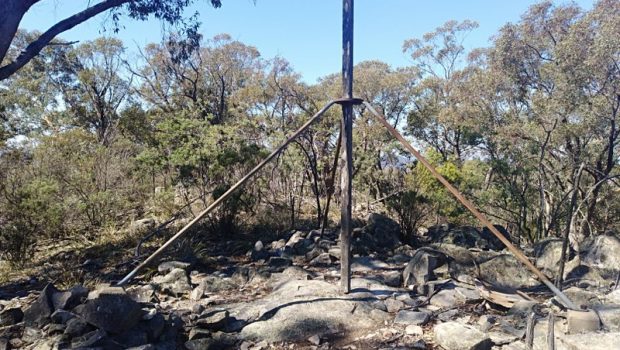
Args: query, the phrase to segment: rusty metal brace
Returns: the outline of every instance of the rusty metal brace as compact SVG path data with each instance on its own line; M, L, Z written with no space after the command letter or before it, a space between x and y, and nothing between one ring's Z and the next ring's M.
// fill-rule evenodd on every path
M378 122L384 126L388 131L392 135L429 170L436 179L462 204L485 226L502 242L514 256L530 269L560 300L568 309L578 310L575 304L559 289L537 268L532 264L526 256L495 228L495 227L475 206L475 205L466 198L432 166L428 160L418 151L387 121L385 117L376 111L368 102L364 101L364 106L368 109Z

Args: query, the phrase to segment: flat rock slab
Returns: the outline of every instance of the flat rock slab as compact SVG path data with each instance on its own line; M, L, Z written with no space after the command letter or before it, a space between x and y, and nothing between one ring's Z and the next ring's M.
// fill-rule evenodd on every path
M482 332L472 326L455 322L446 322L434 326L435 342L446 350L490 350L494 344L489 337L489 336Z
M400 324L413 325L423 325L427 323L430 319L430 315L426 312L414 311L400 310L397 314L395 318L394 323Z
M620 349L620 332L614 332L612 333L589 333L581 334L561 335L556 341L557 350L564 350L562 349L571 350L603 350Z
M265 298L244 306L239 310L231 310L231 314L239 318L241 314L249 315L253 313L258 314L258 318L254 320L248 320L249 324L242 329L240 338L256 341L278 342L283 341L303 341L312 336L338 332L342 332L353 335L381 326L390 317L388 313L373 308L371 302L342 296L335 285L323 281L313 280L289 280L276 287L272 293Z

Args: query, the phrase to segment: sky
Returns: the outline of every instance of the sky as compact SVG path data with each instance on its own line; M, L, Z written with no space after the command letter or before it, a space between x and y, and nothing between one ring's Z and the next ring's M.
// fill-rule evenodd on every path
M200 11L201 32L206 39L220 33L228 33L234 39L256 47L264 58L282 57L289 61L306 82L313 83L320 77L341 71L341 46L342 0L222 0L223 6L218 9L211 8L207 1L199 0L196 5L189 9L188 14ZM475 20L481 25L466 38L465 45L468 49L489 46L491 37L507 22L517 22L529 6L538 1L531 0L356 0L354 7L354 63L377 58L395 67L410 65L411 61L402 51L402 44L406 39L418 38L449 20ZM111 21L103 14L62 34L63 39L71 41L85 41L104 35L113 35L122 39L129 52L136 52L138 47L161 40L162 30L161 23L153 19L146 22L125 19L120 23L124 26L117 35L109 31ZM85 8L92 0L43 0L32 8L22 20L21 28L44 31L58 21ZM594 0L577 0L577 4L586 9L592 9Z

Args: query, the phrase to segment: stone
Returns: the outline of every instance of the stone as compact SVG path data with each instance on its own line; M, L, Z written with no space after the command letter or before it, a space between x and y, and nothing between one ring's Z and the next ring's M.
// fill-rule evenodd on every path
M22 321L24 317L24 312L20 309L22 308L14 307L5 309L0 312L0 327L14 325Z
M317 334L314 335L308 338L308 341L312 344L317 346L321 344L321 339L319 335Z
M165 261L167 262L163 262L158 265L158 272L161 274L166 274L175 269L180 269L187 270L191 265L191 264L187 262L175 261Z
M310 266L319 267L327 267L331 265L332 265L332 261L331 257L329 253L321 253L310 261L308 265Z
M494 344L489 337L489 336L472 326L459 323L459 322L454 321L437 324L434 328L435 340L438 345L447 350L490 350Z
M433 270L447 262L447 258L445 254L435 250L427 248L421 248L416 251L403 272L403 282L405 287L416 285L422 285L435 279L435 275Z
M112 339L117 343L123 346L123 348L127 348L139 346L143 345L148 343L148 337L145 331L138 329L134 328L126 331L118 335L115 335Z
M603 269L616 271L620 270L620 239L618 236L611 234L605 234L591 237L582 243L580 250L581 263L585 265L596 267Z
M166 323L164 316L160 313L156 313L153 317L148 320L141 322L142 328L146 332L147 336L150 341L155 341L159 339L163 332L165 327Z
M157 276L153 279L153 283L157 284L162 291L177 297L191 292L192 290L187 272L183 269L179 268L174 268L164 276Z
M223 344L219 341L212 338L200 338L202 339L189 340L184 344L186 349L191 350L221 350L225 348L225 344Z
M89 323L107 332L114 333L120 333L131 328L137 324L142 317L142 311L140 305L119 288L110 288L99 290L93 297L95 298L87 300L80 312L81 316Z
M570 350L605 350L618 349L620 342L620 332L601 333L595 332L589 332L591 333L577 334L563 335L557 338L556 345L564 346L565 349Z
M8 350L9 348L9 343L8 339L4 338L0 338L0 350Z
M405 305L404 302L391 298L386 299L382 302L385 304L387 313L388 312L393 313L400 311L403 307L404 309Z
M414 325L423 325L427 323L430 319L430 315L428 313L420 311L414 311L402 310L397 313L393 323L401 324Z
M426 350L427 349L427 345L425 341L423 339L419 339L410 344L408 344L408 347L412 349L422 350Z
M197 327L193 327L190 331L188 335L188 339L191 340L206 338L210 338L211 336L211 331L201 328Z
M226 278L215 276L206 276L199 284L204 290L205 293L215 293L222 292L228 290L237 288L238 286L237 282L230 278Z
M495 248L495 245L483 238L481 233L477 228L469 226L462 226L453 228L449 227L433 227L429 229L429 237L432 242L444 244L451 244L462 247L468 248L491 249Z
M382 274L381 277L386 285L392 287L398 287L402 286L402 274L398 271L389 271Z
M230 320L229 313L227 310L217 310L213 311L207 311L199 316L199 318L196 323L210 330L220 330L225 329L227 324Z
M72 348L88 348L96 346L100 342L108 336L104 330L99 329L94 331L93 331L83 335L83 336L76 338L72 339Z
M33 343L43 337L43 333L40 329L26 326L23 331L21 339L25 342L28 343Z
M295 279L302 280L308 280L312 279L312 275L306 270L298 266L290 266L283 270L282 273L283 276Z
M354 254L367 255L372 252L392 250L401 245L400 238L400 225L393 220L381 214L373 213L368 216L368 224L364 227L360 229L357 228L353 230L352 239L352 251Z
M269 254L265 248L263 242L259 240L259 241L255 242L254 246L251 252L250 257L252 261L266 260L269 256Z
M614 332L620 331L620 304L605 304L603 305L597 305L593 307L599 317L603 327L603 329Z
M69 311L64 310L60 309L61 310L56 310L50 317L52 322L62 324L66 324L68 321L76 316L75 314Z
M480 234L481 238L486 240L489 244L489 248L495 250L501 250L505 248L505 246L498 237L496 237L486 226L482 228L482 230ZM498 225L493 225L496 230L505 238L509 241L512 242L510 233L508 231L504 226Z
M137 286L127 288L126 293L134 300L140 303L149 303L154 301L155 297L155 287L151 284L145 284L147 285Z
M559 238L548 238L535 243L534 248L535 266L552 275L556 275L561 257L562 244L563 240ZM570 251L567 246L567 255Z
M572 334L579 333L596 331L600 329L600 324L601 322L596 312L592 310L568 310L567 315L568 333Z
M283 268L281 269L288 267L292 265L292 261L290 259L279 257L271 257L269 260L269 266L275 268Z
M73 308L82 302L86 299L89 293L89 289L81 285L76 285L68 290L59 292L53 293L52 298L53 305L55 310L61 309L64 310L69 310Z
M47 284L38 297L25 311L23 319L27 326L35 326L40 328L49 323L51 314L55 311L53 303L53 295L59 292L53 284Z
M405 333L408 335L418 336L422 336L424 332L422 327L418 325L407 325L405 329Z
M88 331L89 324L85 320L80 317L73 317L66 323L66 327L64 331L64 334L72 338L80 336L84 334Z
M526 318L529 314L531 314L538 302L526 300L520 300L522 301L518 301L509 309L508 314L511 315L518 316L522 318Z
M541 283L535 279L531 271L526 267L511 254L500 254L484 262L479 265L480 271L480 275L484 277L485 281L499 288L516 289L523 289L537 286Z
M202 298L205 294L205 287L203 284L199 284L196 288L194 288L190 294L190 300L195 301L202 299Z
M430 300L430 304L441 308L449 308L463 302L464 298L454 289L442 289L434 295L432 297Z

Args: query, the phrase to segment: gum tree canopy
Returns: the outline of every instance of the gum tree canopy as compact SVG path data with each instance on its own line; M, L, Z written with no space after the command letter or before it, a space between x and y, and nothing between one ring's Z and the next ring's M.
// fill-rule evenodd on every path
M2 7L0 11L0 80L6 79L12 75L40 53L43 48L50 44L55 37L79 24L88 20L101 13L109 12L115 23L124 15L134 19L145 20L151 15L170 24L184 24L185 29L195 34L197 25L194 20L190 25L184 23L183 11L197 0L102 0L97 2L83 1L85 9L56 23L32 41L12 58L9 54L11 46L23 17L33 6L43 0L2 0ZM209 0L214 7L221 7L221 0Z

